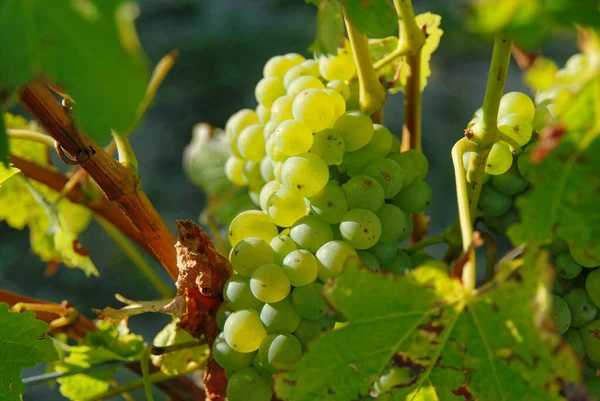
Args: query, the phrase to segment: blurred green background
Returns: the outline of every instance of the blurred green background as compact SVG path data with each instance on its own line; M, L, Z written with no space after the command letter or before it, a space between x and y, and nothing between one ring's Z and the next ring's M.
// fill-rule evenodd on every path
M204 195L189 183L181 169L181 155L191 136L192 126L203 121L222 127L231 113L245 107L255 107L254 85L261 77L263 64L273 55L294 52L305 54L314 36L316 8L300 0L143 0L139 3L141 11L137 24L142 43L153 65L174 48L180 52L177 63L158 92L156 100L131 140L138 157L143 187L162 216L172 228L174 219L196 219L205 202ZM439 50L432 58L432 75L423 97L423 114L424 150L431 164L427 180L434 190L433 201L427 213L432 218L431 233L436 235L453 222L456 216L456 201L450 151L474 111L482 103L492 42L465 33L462 28L461 1L423 0L415 3L416 12L431 11L441 15L444 32ZM99 278L86 278L82 272L61 268L51 277L44 277L45 266L28 249L28 232L15 231L0 222L0 288L56 302L68 299L81 313L93 318L92 308L119 307L113 293L119 293L131 299L152 299L158 295L96 223L88 229L81 240L89 250L101 274ZM150 341L168 320L165 316L144 315L130 320L130 327ZM557 35L542 51L562 63L575 51L575 38ZM401 94L390 97L385 109L385 124L398 136L403 120L403 100ZM45 384L29 388L24 400L63 400L56 389L49 391ZM525 90L517 66L513 64L509 73L506 90ZM445 247L430 247L431 254L441 255ZM167 283L171 281L157 264L151 261ZM25 371L26 376L41 373L41 368ZM142 392L134 392L135 399L144 400ZM129 374L118 377L121 382L132 378ZM162 400L163 396L157 392L157 399Z

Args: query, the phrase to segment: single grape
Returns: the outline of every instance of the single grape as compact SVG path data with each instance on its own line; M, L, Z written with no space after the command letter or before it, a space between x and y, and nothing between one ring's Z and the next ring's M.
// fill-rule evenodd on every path
M297 287L307 285L318 279L318 264L314 255L309 251L301 249L302 250L295 250L289 253L284 259L282 265L283 269L287 276L292 286Z
M397 163L401 168L403 172L403 186L406 187L410 185L415 180L416 176L416 170L413 158L409 152L403 152L401 153L392 153L387 156L387 158Z
M297 249L297 244L287 235L281 234L272 239L270 245L275 253L275 263L281 265L285 257L291 252Z
M330 98L324 91L317 89L307 89L298 94L293 102L292 111L294 119L304 122L311 130L314 133L331 127L335 119L335 107Z
M236 351L244 353L249 353L258 349L261 343L267 334L261 322L257 311L248 309L233 312L226 321L223 333L228 345Z
M346 104L344 99L342 95L336 91L332 89L325 89L323 90L329 97L334 106L335 112L335 119L342 115L346 112Z
M318 79L319 75L318 67L316 71L306 64L302 63L289 69L286 73L283 80L285 88L288 88L290 84L298 78L304 76L312 76Z
M564 334L570 327L572 318L570 309L566 302L560 297L556 295L552 295L552 318L556 325L558 334Z
M381 208L384 203L385 197L385 192L379 181L374 178L367 175L359 175L352 178L342 186L346 196L349 210L359 208L369 210L373 212Z
M390 152L392 148L393 140L393 136L389 130L385 126L378 124L374 124L374 133L372 138L369 143L375 150L380 157L386 157Z
M339 276L347 266L353 266L358 267L360 264L360 260L354 248L349 244L343 241L335 240L325 244L319 249L315 255L319 263L319 279L325 281L329 278Z
M273 164L270 158L271 157L266 156L261 160L259 168L261 176L264 182L266 183L270 181L274 180L273 168Z
M292 110L292 106L295 96L282 96L275 100L271 107L271 121L278 125L287 120L293 119Z
M398 275L406 274L404 273L413 268L413 264L416 263L414 266L424 265L422 264L426 262L413 261L407 253L402 251L398 251L390 261L386 264L382 266L382 269Z
M287 90L287 96L296 96L304 90L309 89L324 89L325 87L321 80L312 76L309 75L305 76L301 76L297 78L288 85Z
M259 354L257 353L254 358L252 367L259 373L259 375L263 376L267 378L270 378L272 374L276 373L276 371L269 368L267 363L261 359Z
M352 55L344 49L340 49L337 55L323 55L318 58L319 65L319 69L322 76L328 81L338 80L345 81L352 79L356 72L356 67Z
M381 223L381 236L379 240L380 243L397 243L407 239L410 235L410 231L408 231L409 225L406 214L398 207L392 204L385 204L375 213Z
M322 333L333 328L335 324L335 317L327 315L317 320L311 320L302 318L296 331L293 333L298 339L301 343L303 347L306 347L308 343Z
M268 333L291 333L296 330L300 322L301 318L295 308L290 294L284 299L275 303L267 303L261 308L260 315L261 322L262 322Z
M587 356L594 362L600 363L600 320L594 320L589 323L583 327L579 330L583 340Z
M264 66L263 71L263 77L276 77L282 80L288 70L296 65L300 64L305 59L300 55L294 54L294 56L275 56L268 60Z
M338 129L342 132L346 146L346 151L351 152L355 151L367 145L371 140L374 134L374 128L370 117L358 111L350 111L339 117L335 123L334 128Z
M536 167L532 162L531 158L532 146L527 146L518 156L517 160L517 164L518 170L521 176L531 183L531 182L535 181L537 173Z
M263 136L266 142L268 140L270 136L274 133L276 129L278 124L277 124L272 120L271 120L266 123L264 128L263 131Z
M550 100L546 100L536 105L535 117L531 124L533 130L537 132L541 131L544 128L552 124L556 116L550 111L549 105L553 102Z
M345 150L345 144L341 132L335 129L326 129L314 134L313 138L312 147L310 148L310 152L320 157L329 165L340 165L343 161Z
M569 343L577 355L582 359L586 354L585 346L581 334L578 329L570 328L564 333L563 337L567 343Z
M324 244L333 240L333 233L330 225L316 216L312 215L307 215L298 220L292 227L289 234L292 239L300 247L314 253Z
M579 328L584 326L595 318L597 313L597 308L588 295L584 288L574 288L566 293L563 298L568 305L571 312L572 318L571 326L575 328Z
M246 126L261 123L255 111L250 109L242 109L231 116L227 122L225 128L233 155L239 157L241 156L237 147L237 142L239 135Z
M267 107L271 107L271 106L276 99L286 94L286 91L283 82L280 78L272 77L267 77L260 80L256 86L255 91L255 96L258 103L263 105Z
M381 266L387 265L394 257L398 251L398 243L382 243L381 241L368 250L368 252L374 255L378 261ZM385 223L382 222L382 231Z
M310 75L312 75L316 77L320 77L319 65L317 60L313 59L308 59L299 64L301 65L305 68L306 68L310 71Z
M387 156L389 156L396 153L400 153L401 143L399 138L394 135L392 135L392 146L390 152ZM420 153L422 152L416 151L414 151Z
M340 167L351 177L361 174L366 167L372 162L380 158L375 148L368 144L363 147L353 152L345 152L343 159L343 163Z
M518 114L508 114L498 120L498 127L500 131L516 141L521 146L526 145L530 140L532 136L533 130L531 123L531 121Z
M224 327L226 320L229 316L233 312L225 302L220 305L218 309L215 317L217 326L221 332L224 328Z
M573 288L574 288L574 282L571 280L564 279L560 278L557 278L554 282L552 292L557 295L563 295L569 291Z
M281 123L277 128L275 134L275 139L277 147L285 154L289 156L294 156L299 154L308 152L313 144L313 135L309 128L302 122L294 120L288 120Z
M260 163L248 160L244 163L243 174L249 186L254 189L258 188L262 188L265 182L262 178L260 170Z
M283 300L289 293L291 288L290 283L286 275L281 266L274 264L268 264L262 266L255 270L250 281L250 288L254 296L262 302L273 303Z
M242 368L252 365L256 352L243 353L237 351L230 347L225 338L222 332L214 341L212 349L212 355L217 363L225 370L234 372Z
M392 198L392 203L402 209L411 213L419 213L424 212L429 205L432 199L432 194L431 187L426 182L421 179L415 179L410 185L402 189L397 195Z
M568 252L556 256L555 264L557 271L558 276L565 279L572 279L576 277L580 274L582 270L582 266L577 263Z
M244 160L231 154L227 160L225 164L225 174L228 179L234 184L239 186L243 186L247 184L247 180L243 173L244 165Z
M314 196L309 199L311 211L315 214L322 220L330 224L337 224L342 221L343 216L348 210L348 202L344 190L339 186L330 183L322 190Z
M495 189L504 194L509 195L516 195L523 192L528 186L528 182L519 174L517 169L513 167L503 174L499 175L495 175L491 176L491 182Z
M587 277L585 283L585 288L590 298L594 303L598 307L600 307L600 270L595 268Z
M357 251L357 253L361 261L361 265L365 267L371 271L376 272L380 270L380 265L376 257L370 253L366 251Z
M304 286L295 288L292 293L293 304L300 315L305 319L314 320L321 318L326 315L328 311L328 307L322 295L323 287L323 283L315 282Z
M278 146L277 147L277 142L276 135L271 135L266 142L266 155L271 158L272 162L284 162L290 157L282 152ZM273 166L273 173L275 176L275 163Z
M263 211L267 211L267 202L271 195L280 189L281 185L277 181L273 180L266 183L262 188L259 194L259 206Z
M269 368L278 371L286 370L291 368L295 362L299 360L302 354L302 347L298 339L293 334L278 334L274 333L267 336L259 348L259 359L267 363Z
M284 163L281 170L281 176L282 184L288 189L299 196L306 197L311 197L315 195L326 186L329 178L329 171L326 163L318 156L311 153L306 153L288 158Z
M261 124L266 124L270 119L270 112L271 114L270 108L265 106L261 104L260 104L256 107L255 111L258 117Z
M488 157L485 172L491 175L497 175L505 173L509 169L511 165L513 160L513 156L509 146L506 142L500 141L493 145Z
M254 210L249 210L241 213L232 220L229 229L229 239L231 246L234 246L242 240L249 237L257 237L262 239L267 242L270 242L272 238L278 234L277 228L268 215L263 212Z
M400 192L404 185L404 171L397 163L390 159L386 158L381 158L374 161L367 166L362 174L375 178L381 185L384 190L386 199L392 198Z
M574 260L579 264L584 267L589 268L600 267L600 258L593 252L585 248L586 247L574 246L572 243L569 248L570 253Z
M266 154L265 147L265 141L263 133L264 127L262 124L254 124L245 128L239 135L237 143L239 151L242 157L249 160L260 162Z
M333 80L329 82L325 85L329 88L336 90L337 92L341 94L345 102L349 100L350 94L350 88L348 84L341 80Z
M249 237L239 242L231 251L230 256L230 260L234 269L239 274L246 277L250 277L255 270L262 265L274 262L274 258L273 251L269 244L262 239L253 237Z
M345 214L340 225L340 231L343 239L357 249L368 249L377 243L381 235L381 224L377 216L372 211L364 209L352 209Z
M261 376L253 367L246 367L236 372L228 379L226 392L228 401L271 401L273 394L271 387L271 381L269 378Z
M498 116L501 117L511 114L517 114L521 116L525 119L532 122L535 114L535 106L531 98L524 93L516 92L510 92L503 95L501 99L498 112Z
M569 252L569 247L567 242L560 238L558 238L553 240L553 241L548 248L549 252L550 250L551 255L555 257L563 253L568 252Z
M509 210L500 216L495 217L489 216L484 216L485 225L492 231L497 234L505 236L508 228L512 225L521 221L519 210L515 207L511 207Z
M429 165L428 160L422 152L417 150L412 149L407 151L403 152L409 156L412 159L415 170L415 175L416 179L424 179L428 173Z
M482 187L479 202L479 207L485 216L496 217L501 216L507 212L512 206L512 197L501 193L494 189L492 185L487 184Z
M260 302L253 294L250 287L250 280L248 277L244 277L238 274L233 274L225 284L223 288L223 296L229 307L231 309L235 311L246 309L255 309L260 306Z

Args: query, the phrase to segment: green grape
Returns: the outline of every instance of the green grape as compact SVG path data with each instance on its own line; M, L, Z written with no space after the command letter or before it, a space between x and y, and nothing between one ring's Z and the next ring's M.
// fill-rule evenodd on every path
M417 150L412 149L404 152L402 152L406 154L412 159L416 175L416 179L424 179L428 173L429 165L428 160L422 152Z
M573 288L574 288L574 282L571 280L564 279L560 278L557 278L554 282L552 291L554 294L562 296Z
M567 343L569 343L577 355L582 359L586 354L585 346L581 334L578 329L570 328L564 333L563 337Z
M479 207L485 216L496 217L501 216L507 212L512 206L512 197L501 193L494 189L491 185L487 184L482 187L479 202Z
M387 156L389 156L393 154L400 153L401 143L399 138L394 135L392 135L392 146L390 152ZM415 152L422 153L420 152L415 150ZM412 158L410 155L409 158L410 156L412 160Z
M297 287L307 285L318 279L318 264L316 258L310 251L300 249L302 250L295 250L289 253L284 259L282 265L283 269L287 276L292 286Z
M515 195L523 192L527 187L528 183L518 172L517 168L512 168L503 174L491 176L491 182L495 189L504 194L509 195Z
M277 126L283 122L289 120L293 119L292 110L292 105L295 97L286 95L287 96L282 96L275 100L271 107L271 121Z
M256 86L255 91L255 96L258 103L263 105L267 107L271 107L271 106L276 99L286 94L286 90L281 79L274 77L267 77L260 80Z
M374 128L370 117L358 111L350 111L339 117L335 123L334 128L339 129L343 134L347 152L353 152L367 145L371 140L374 134Z
M511 207L508 211L500 216L494 217L488 216L484 216L485 225L493 232L499 235L506 235L507 229L512 225L521 221L519 210L515 207Z
M276 264L281 265L285 257L291 252L297 250L297 244L287 235L281 234L272 239L270 245L274 252L275 260Z
M255 309L260 306L260 302L253 294L250 287L250 278L241 276L240 274L235 274L230 277L223 288L223 296L229 307L231 309L235 311L246 309Z
M312 68L306 64L302 63L289 69L286 73L283 80L285 88L288 88L290 84L298 78L304 76L312 76L316 78L320 77L319 76L319 72L317 68L317 72Z
M373 212L381 208L384 203L385 197L385 192L379 181L374 178L367 175L357 175L346 182L342 187L346 196L349 210L358 208L368 210Z
M289 157L280 150L277 145L276 135L271 135L266 142L266 155L274 162L285 162ZM275 176L275 164L273 167L273 173Z
M588 268L592 268L600 266L600 258L594 254L596 253L590 251L584 247L575 246L571 243L569 249L571 255L576 262L582 266Z
M247 184L246 178L243 173L244 167L244 160L233 155L230 155L225 164L225 174L229 181L239 186L243 186Z
M332 89L325 89L323 90L329 97L334 106L335 110L335 117L337 118L342 115L346 112L346 104L344 99L342 95L336 91Z
M328 312L328 307L326 302L322 295L323 288L323 284L314 281L313 283L300 287L295 288L292 293L292 298L294 306L301 317L311 320L315 320L324 317Z
M586 377L585 384L586 389L588 393L592 395L596 401L600 399L600 377L596 376L597 369L593 369L593 373L588 376L590 377Z
M343 163L341 167L344 168L344 172L345 172L351 177L361 174L366 167L373 161L379 158L378 154L374 147L368 144L360 149L353 152L345 152L343 159Z
M293 103L292 112L295 119L304 122L311 130L314 133L331 127L335 119L335 106L331 101L329 95L323 91L318 89L306 89L297 95Z
M517 159L517 164L518 170L521 176L526 179L530 183L534 181L537 174L535 165L532 162L531 158L532 146L527 146L519 155Z
M268 60L263 69L263 77L276 77L282 80L288 70L296 65L300 64L305 59L300 55L294 54L291 56L275 56Z
M306 214L308 210L305 200L301 197L284 188L281 188L273 193L268 199L266 205L266 211L276 225L283 227L289 227L295 223L299 219Z
M324 89L325 87L321 80L312 76L308 75L306 76L302 76L297 78L288 85L287 90L287 96L295 96L307 89Z
M380 270L381 268L379 263L376 257L370 253L366 251L357 251L357 253L361 261L361 265L365 267L371 271L376 272Z
M255 111L258 117L261 124L266 124L270 119L270 115L271 111L270 108L265 106L261 104L260 104L256 107Z
M265 141L263 131L265 127L261 124L254 124L245 128L239 135L237 143L239 151L242 157L249 160L260 162L266 154L265 149Z
M374 133L372 138L369 143L375 150L380 157L386 157L390 152L392 148L393 136L389 130L385 126L378 124L374 124Z
M298 220L292 227L289 234L292 240L300 247L314 253L324 244L333 240L333 233L330 225L316 216L312 215L307 215Z
M223 333L226 340L230 347L239 352L245 353L249 353L258 349L261 343L267 334L261 322L257 310L246 309L233 312L226 321Z
M267 377L265 378L270 378L270 376L276 372L268 367L266 362L261 359L259 354L257 353L254 358L253 363L253 368L262 376Z
M381 235L381 224L377 216L372 211L364 209L352 209L345 214L340 225L340 231L343 239L357 249L368 249L377 243Z
M289 293L291 288L290 283L283 269L278 264L266 264L255 270L250 281L250 288L254 296L262 302L273 303L283 300Z
M256 352L242 353L231 348L225 339L223 332L214 341L212 349L212 355L217 363L225 370L234 372L242 368L252 365Z
M554 240L553 241L548 248L552 256L557 256L562 253L569 252L569 247L567 243L567 242L560 238L558 238Z
M350 88L348 84L341 80L331 80L331 81L327 83L326 87L329 88L336 90L337 92L341 94L345 102L347 102L350 96Z
M247 161L244 163L243 174L246 180L251 188L261 188L265 183L261 176L260 169L260 163L252 161Z
M250 109L242 109L231 116L227 122L225 128L233 155L241 158L237 145L238 138L243 129L250 125L259 124L260 121L255 111Z
M512 152L509 146L506 142L500 141L493 145L488 157L485 172L491 175L497 175L505 173L509 169L512 164L513 158Z
M326 163L318 156L311 153L306 153L295 156L289 157L283 164L281 171L281 177L282 183L287 189L300 196L309 198L315 195L326 186L329 178L329 170Z
M379 393L384 393L392 390L395 386L399 386L404 384L411 383L414 376L409 367L403 368L394 367L387 373L383 375L375 382L374 387Z
M335 240L325 244L317 251L315 255L319 263L319 279L325 281L329 278L339 276L347 266L353 266L358 267L360 264L360 260L354 248L349 244L343 241Z
M600 307L600 270L595 268L587 277L585 283L585 288L590 298L594 303L598 307Z
M257 268L264 264L273 263L274 259L273 251L269 244L262 239L251 237L241 241L231 250L230 259L232 266L236 271L239 274L246 277L250 277L256 268Z
M280 334L274 333L267 336L259 348L259 359L264 362L266 362L269 368L278 371L286 370L291 368L295 362L299 360L302 354L302 346L298 339L293 334Z
M511 114L517 114L530 122L533 121L535 113L535 106L531 98L524 93L516 92L510 92L503 95L501 99L498 112L498 116L501 118L504 116Z
M242 240L249 237L258 237L268 242L279 233L278 232L277 228L268 215L263 212L254 210L249 210L241 213L232 220L229 229L229 239L231 246L234 246Z
M236 372L228 379L226 392L228 401L271 401L273 394L271 387L271 381L269 378L261 376L253 367L247 367Z
M411 213L420 213L425 211L432 199L432 194L431 187L426 182L421 179L415 179L412 184L402 189L396 196L392 198L392 203L402 209Z
M556 325L558 334L564 334L569 328L571 324L572 318L570 309L566 302L560 297L556 295L552 295L552 318Z
M425 265L426 263L435 259L434 257L424 252L417 252L410 256L412 266L415 268Z
M308 152L310 150L313 143L313 135L309 128L302 122L294 120L288 120L281 123L277 128L275 134L275 139L277 147L287 156L294 156L299 154Z
M418 260L413 261L411 257L407 253L402 251L398 251L391 260L391 261L386 264L382 266L382 269L398 275L405 274L406 271L418 266L423 265L424 262L421 262Z
M498 120L498 127L500 131L516 141L521 146L526 145L530 140L532 136L533 130L531 123L531 121L518 114L508 114Z
M577 263L568 252L556 256L555 263L557 271L558 276L565 279L573 279L580 274L582 270L582 266Z
M263 136L266 142L268 140L270 136L274 133L277 127L277 124L271 120L269 120L265 125L264 129L263 130Z
M410 185L415 180L416 176L416 170L413 158L409 152L403 152L401 153L392 153L387 156L387 158L395 162L400 166L403 172L403 186L406 187Z
M597 334L600 333L600 320L594 320L587 324L579 330L583 340L585 346L585 350L587 355L591 360L595 362L600 363L600 335Z
M344 49L340 49L337 55L320 56L318 60L319 64L319 69L322 76L328 81L338 80L345 81L352 79L356 72L356 67L352 55L348 53L348 51Z
M310 71L310 75L312 75L316 77L320 77L320 73L318 61L313 59L307 59L301 63L302 66L306 68Z
M248 192L248 196L253 204L256 206L260 206L260 190L263 188L259 186L258 191L251 188L250 188Z
M334 329L335 321L335 317L327 315L317 320L311 320L302 318L297 329L293 334L298 338L303 347L306 347L309 342L314 339L320 334L328 330Z
M274 162L273 165L273 173L275 177L275 180L281 184L282 182L281 174L283 165L283 162Z
M392 160L387 158L381 158L374 161L367 166L362 174L375 178L381 185L384 190L386 199L392 198L400 192L404 185L404 171L399 165Z
M217 326L221 332L224 328L224 327L226 320L229 316L233 312L226 303L222 303L219 307L216 313L216 318L215 316Z
M280 189L281 185L277 181L273 180L266 183L262 188L259 194L259 206L263 211L267 211L267 202L271 195Z
M550 110L549 106L553 101L547 100L536 105L535 117L531 124L534 131L539 132L544 128L552 124L555 117Z
M397 243L405 240L410 236L410 231L408 231L409 225L406 214L400 209L394 205L390 204L385 204L375 213L381 223L381 236L379 240L380 243Z
M295 331L300 323L301 318L295 308L290 294L284 299L275 303L268 303L263 306L260 312L260 319L268 333L291 333Z
M314 134L312 146L310 152L320 157L329 165L340 165L343 161L345 150L345 144L341 132L335 129L326 129Z
M268 156L265 156L261 161L259 166L260 172L261 177L265 183L274 180L273 168L273 164L271 160Z
M568 305L571 312L572 318L571 326L575 328L579 328L584 326L595 318L597 313L597 308L590 298L585 289L579 288L574 288L566 293L563 298Z
M341 187L330 183L322 190L314 196L309 199L311 211L321 219L329 224L336 224L340 223L344 215L348 210L348 204L345 192Z
M398 251L398 243L382 243L380 239L380 241L367 251L374 255L378 261L381 266L387 265L394 257ZM382 222L382 232L383 228L384 222Z

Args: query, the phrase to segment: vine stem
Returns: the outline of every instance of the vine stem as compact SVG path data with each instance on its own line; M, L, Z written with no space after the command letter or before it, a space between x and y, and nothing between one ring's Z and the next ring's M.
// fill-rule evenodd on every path
M342 1L342 7L347 31L354 58L356 61L357 73L359 85L359 102L361 110L372 117L373 121L377 123L381 123L382 110L386 96L385 90L379 80L372 63L370 55L367 36L359 32L348 16L346 7Z
M11 139L15 139L26 140L39 143L44 145L50 148L54 148L54 139L50 136L39 132L23 129L7 129L8 137Z
M422 249L432 245L443 243L447 242L446 232L444 230L441 234L427 238L408 248L401 249L410 254L412 254Z

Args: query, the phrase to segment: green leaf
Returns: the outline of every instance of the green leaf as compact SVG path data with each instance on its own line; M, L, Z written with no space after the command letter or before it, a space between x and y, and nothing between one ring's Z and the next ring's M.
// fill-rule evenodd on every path
M307 351L293 370L276 378L276 391L280 397L292 401L334 401L354 400L372 393L372 383L391 368L405 369L411 378L391 389L388 400L457 399L494 400L560 400L561 381L579 381L579 363L572 349L561 345L560 335L547 331L550 305L549 286L552 276L545 254L531 251L523 259L504 263L495 279L472 296L463 292L459 283L438 270L424 267L414 270L407 276L387 276L352 268L326 287L325 294L328 300L350 322L344 327L327 333L310 343Z
M195 347L188 348L178 351L171 352L161 355L151 355L152 363L156 366L160 366L161 371L168 376L179 375L188 370L190 363L198 363L208 358L208 349L206 344L202 344ZM186 331L178 327L178 320L174 320L166 326L158 333L153 342L154 346L164 347L179 344L183 344L198 341Z
M387 0L341 0L346 8L349 17L359 31L372 38L381 38L393 34L397 27L398 23L398 18L396 12Z
M315 39L311 45L310 50L318 54L337 54L337 50L343 43L344 24L339 3L335 0L319 0L317 5L317 0L313 0L312 3L318 6L317 23L317 31Z
M596 27L600 26L600 6L597 0L579 0L575 2L571 0L541 0L544 7L554 20L558 24L569 26L573 26L573 24L577 24L585 26L592 26Z
M8 304L0 303L0 361L0 398L4 401L20 401L25 388L21 380L21 371L27 367L31 367L44 362L51 362L59 358L50 339L46 334L48 327L46 323L35 319L35 312L17 313L9 312Z
M0 90L15 91L18 86L28 83L36 76L43 75L61 84L69 95L76 100L75 117L82 128L96 140L105 141L111 138L110 129L125 130L135 121L138 106L143 98L149 75L144 57L138 42L133 23L134 5L124 0L81 0L77 1L59 0L49 2L41 0L26 1L16 0L0 0L0 64L4 66L0 79Z

